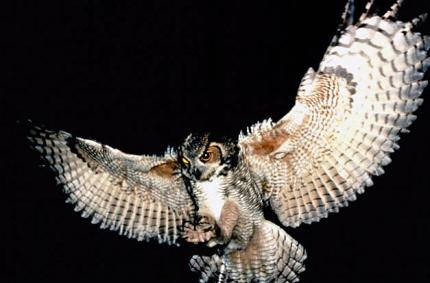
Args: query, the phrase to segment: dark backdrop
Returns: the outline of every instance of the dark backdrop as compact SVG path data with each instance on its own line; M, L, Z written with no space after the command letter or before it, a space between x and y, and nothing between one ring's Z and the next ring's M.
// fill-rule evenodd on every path
M2 216L2 256L8 264L2 266L9 282L189 282L194 277L186 268L193 249L162 246L154 243L141 243L98 228L74 213L48 170L38 168L39 160L26 146L14 123L18 119L28 118L54 129L63 129L82 137L92 138L130 153L162 153L167 145L177 145L189 132L205 130L233 135L257 121L270 117L278 119L292 107L300 79L309 66L317 66L336 28L345 1L293 1L248 3L231 1L227 4L204 1L186 4L182 1L42 1L14 2L8 10L5 38L0 44L3 51L0 103L0 122L3 127L1 169L2 208L6 211ZM427 101L417 112L418 119L400 142L401 150L393 155L394 162L387 167L385 175L374 179L375 185L348 208L318 223L286 230L308 249L307 271L302 275L302 282L430 282L429 238L430 234L430 180L427 162L430 156L428 141L429 106ZM430 10L428 1L409 0L401 15L405 18ZM387 1L377 1L381 7L387 7Z

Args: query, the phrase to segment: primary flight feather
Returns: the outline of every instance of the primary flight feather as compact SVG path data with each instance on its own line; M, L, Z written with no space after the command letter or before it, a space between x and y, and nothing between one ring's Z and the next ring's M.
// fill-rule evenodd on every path
M427 84L423 77L430 63L427 53L430 47L430 38L417 32L415 28L426 16L421 16L406 22L396 19L402 1L397 1L383 16L372 13L372 0L358 20L354 20L354 1L348 1L338 30L317 69L309 69L301 82L295 104L291 111L277 122L269 120L254 125L236 139L214 140L211 135L189 135L180 146L168 149L163 156L143 155L131 155L93 141L76 137L63 131L52 131L30 124L28 139L53 171L75 209L101 226L138 240L157 239L160 243L179 244L183 241L217 247L217 252L211 256L194 255L190 262L191 269L200 273L200 282L296 282L304 268L306 253L303 247L278 226L264 219L263 208L269 205L285 226L296 227L303 223L318 221L345 206L372 184L372 177L384 173L383 166L391 162L390 154L398 148L399 134L406 131L416 117L413 113L422 103L420 96Z

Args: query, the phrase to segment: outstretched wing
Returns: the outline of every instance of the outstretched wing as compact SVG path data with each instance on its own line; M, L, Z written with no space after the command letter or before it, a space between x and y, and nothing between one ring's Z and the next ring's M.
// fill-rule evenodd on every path
M91 217L94 224L101 223L101 228L109 228L127 236L139 240L158 238L159 242L175 243L181 232L183 222L188 216L188 212L193 207L182 180L178 174L179 167L176 161L176 153L169 149L163 157L130 155L97 142L76 137L63 131L56 132L43 129L30 124L30 128L28 138L32 145L55 173L57 182L62 185L68 197L67 201L75 205L75 211L82 211L82 217Z
M356 198L356 194L364 192L364 187L372 185L371 175L381 175L384 171L381 167L391 162L389 154L398 148L399 133L406 131L416 117L413 113L423 101L419 97L428 82L421 79L430 64L427 51L430 47L430 39L413 30L423 16L406 23L395 20L400 1L394 5L384 16L373 15L369 17L369 8L356 24L352 24L352 1L349 1L343 24L326 53L317 71L309 69L301 83L295 105L289 113L276 123L268 121L253 126L246 135L240 134L239 141L242 155L259 179L272 207L284 225L295 226L316 221L346 205Z

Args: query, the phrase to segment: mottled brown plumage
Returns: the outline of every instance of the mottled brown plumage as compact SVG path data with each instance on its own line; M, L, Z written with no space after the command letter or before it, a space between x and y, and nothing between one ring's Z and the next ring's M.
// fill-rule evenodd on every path
M269 205L285 226L296 227L303 223L312 223L345 206L368 186L372 185L372 177L383 173L383 166L391 162L390 155L398 146L399 134L405 131L416 118L413 113L422 103L420 96L427 83L422 77L430 64L427 52L430 47L430 39L413 30L423 17L404 22L396 19L401 0L382 16L371 13L371 1L356 23L354 19L354 1L348 1L340 26L317 71L310 68L300 84L295 106L279 122L264 121L253 126L236 140L213 140L210 135L189 135L179 147L168 149L163 156L131 155L93 141L75 137L63 131L55 132L31 125L28 139L53 171L75 209L101 226L140 240L158 239L160 243L178 244L182 241L207 244L218 249L212 256L194 256L190 262L191 269L200 273L200 282L296 282L300 273L304 270L305 249L280 228L264 219L263 208Z

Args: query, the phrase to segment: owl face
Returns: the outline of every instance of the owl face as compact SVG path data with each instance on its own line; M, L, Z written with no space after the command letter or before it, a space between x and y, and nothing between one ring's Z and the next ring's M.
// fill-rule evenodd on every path
M226 175L228 171L235 165L237 157L237 151L236 146L232 141L219 142L211 141L208 134L202 135L189 135L180 147L179 161L181 165L183 174L190 179L197 181L207 181L216 176Z

